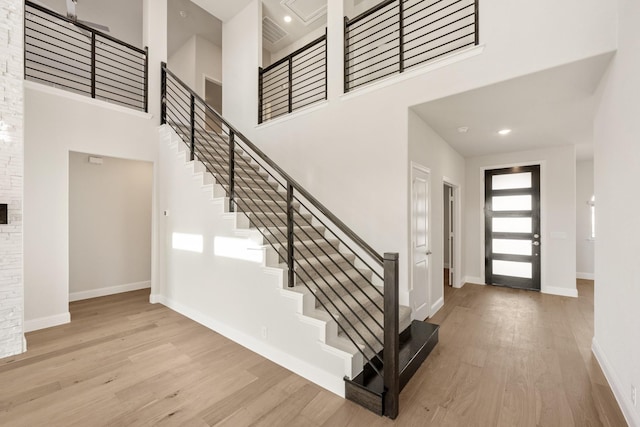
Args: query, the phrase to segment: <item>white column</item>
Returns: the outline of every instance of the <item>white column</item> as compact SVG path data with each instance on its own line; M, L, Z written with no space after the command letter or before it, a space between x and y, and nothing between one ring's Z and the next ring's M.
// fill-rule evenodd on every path
M343 94L344 84L344 62L343 58L344 54L344 4L343 0L327 1L327 31L328 43L327 41L328 74L327 78L328 82L328 99L332 100L337 98Z
M167 0L143 0L143 44L149 48L149 113L154 114L154 119L159 125L160 121L160 87L161 83L160 64L167 61Z
M22 0L0 0L0 204L8 204L8 224L0 224L0 358L20 353L26 350L24 335L23 228L23 213L24 139L23 48L23 16L24 4Z

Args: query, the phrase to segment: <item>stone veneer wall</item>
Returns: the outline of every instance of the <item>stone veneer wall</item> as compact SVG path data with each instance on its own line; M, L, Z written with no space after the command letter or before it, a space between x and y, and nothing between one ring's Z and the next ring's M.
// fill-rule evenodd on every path
M0 0L0 204L8 204L8 225L0 225L0 358L24 352L24 335L23 260L23 237L22 222L24 152L23 147L23 102L24 98L23 83L23 0Z

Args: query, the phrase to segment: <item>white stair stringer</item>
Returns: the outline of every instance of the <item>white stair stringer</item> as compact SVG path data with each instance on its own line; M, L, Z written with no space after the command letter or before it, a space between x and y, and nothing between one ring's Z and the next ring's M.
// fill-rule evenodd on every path
M260 231L251 227L249 219L242 213L229 212L229 200L223 188L199 161L190 161L186 146L168 125L160 127L160 158L158 168L158 201L161 217L160 261L163 280L151 298L210 328L337 394L344 396L344 376L352 378L362 370L363 358L352 343L339 333L337 324L326 311L318 308L315 295L303 286L288 288L286 282L287 271L280 263L279 255L264 239ZM263 254L261 263L214 255L214 242L219 239L235 239L252 243L251 253L259 252ZM173 248L174 233L202 236L203 245L200 253Z

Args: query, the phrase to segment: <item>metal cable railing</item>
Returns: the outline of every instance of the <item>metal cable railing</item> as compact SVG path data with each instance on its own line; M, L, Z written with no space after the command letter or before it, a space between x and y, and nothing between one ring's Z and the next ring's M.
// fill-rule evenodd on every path
M346 92L388 76L402 72L407 69L433 60L453 52L479 43L478 12L478 0L386 0L352 19L345 17L344 90Z
M259 106L258 119L259 123L279 117L327 98L327 41L326 30L324 35L285 57L265 68L259 68Z
M25 54L24 59L25 79L41 83L146 112L148 108L148 50L138 48L27 0L25 4L24 35Z
M388 376L399 375L397 363L387 363L398 356L397 348L398 326L397 254L385 254L384 259L263 153L249 140L236 130L162 64L162 123L171 126L188 146L190 159L200 161L227 193L229 200L229 210L243 213L262 234L265 242L275 250L288 271L288 286L304 286L315 295L318 306L324 309L336 323L342 336L351 342L373 371L382 378L386 387ZM388 393L400 392L390 383Z

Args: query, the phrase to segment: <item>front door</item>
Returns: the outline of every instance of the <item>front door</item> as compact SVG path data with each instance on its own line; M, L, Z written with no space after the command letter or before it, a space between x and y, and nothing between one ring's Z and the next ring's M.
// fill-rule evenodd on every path
M540 165L496 169L485 171L485 279L487 284L540 291Z

